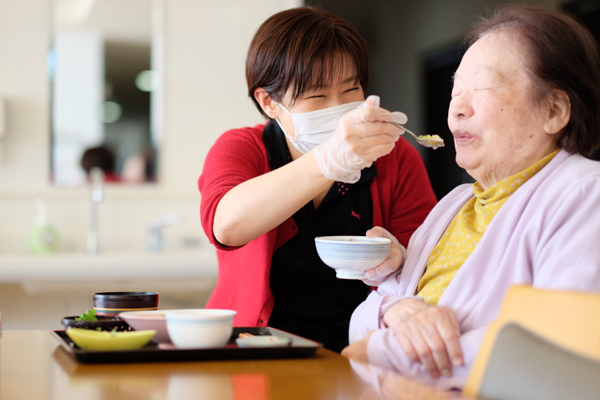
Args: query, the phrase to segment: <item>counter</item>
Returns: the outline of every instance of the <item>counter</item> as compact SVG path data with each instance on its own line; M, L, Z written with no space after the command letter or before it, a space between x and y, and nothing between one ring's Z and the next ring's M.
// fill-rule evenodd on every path
M62 254L38 256L32 255L0 255L0 282L57 281L75 281L136 279L215 278L218 270L217 258L215 249L211 247L203 250L187 250L151 253L134 252L110 253L100 253L95 255L79 254Z
M441 392L394 374L382 372L359 363L360 375L348 360L336 353L320 348L313 357L293 360L261 360L161 363L88 365L80 364L69 357L48 331L3 331L0 340L0 399L5 400L82 400L131 400L142 399L163 400L207 399L230 400L301 400L321 399L325 400L426 399L430 400L456 398L455 394Z

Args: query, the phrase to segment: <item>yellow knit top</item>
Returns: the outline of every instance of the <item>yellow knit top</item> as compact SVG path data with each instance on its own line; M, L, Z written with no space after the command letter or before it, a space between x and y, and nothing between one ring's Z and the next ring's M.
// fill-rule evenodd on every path
M472 253L494 217L500 208L517 189L540 170L560 151L556 150L525 170L498 182L486 190L477 182L473 183L474 198L467 202L455 217L431 253L428 260L426 270L418 285L417 294L430 304L435 305L460 268Z

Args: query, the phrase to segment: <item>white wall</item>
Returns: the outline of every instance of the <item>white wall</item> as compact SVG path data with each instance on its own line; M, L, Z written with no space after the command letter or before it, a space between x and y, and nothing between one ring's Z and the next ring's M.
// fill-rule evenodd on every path
M150 218L172 211L182 213L185 222L167 231L174 240L203 236L198 219L199 196L196 185L206 153L217 137L227 129L261 123L262 118L246 95L244 64L247 48L256 29L267 17L284 8L297 5L301 1L279 0L230 0L225 2L201 0L169 0L164 2L165 38L166 57L164 134L159 155L160 184L135 187L107 186L106 201L100 205L101 221L101 239L109 245L124 247L132 243L140 248L143 244L144 227ZM33 224L34 199L40 197L48 202L49 216L61 235L66 250L83 251L87 226L89 202L87 189L56 189L49 183L50 101L50 88L46 67L46 58L51 39L50 11L51 0L0 0L0 54L4 55L0 64L0 93L7 101L7 134L2 143L2 160L0 164L0 252L27 253L26 238Z
M166 250L198 243L209 251L215 251L207 242L199 222L199 195L196 184L207 151L218 136L226 130L262 122L262 118L246 95L244 65L247 48L256 29L269 15L302 2L295 0L164 0L165 64L165 101L164 130L159 156L160 181L157 185L127 186L106 186L104 201L99 206L101 248L116 252L144 250L145 228L151 218L173 212L181 214L182 222L165 230ZM3 268L10 268L10 258L3 258L3 254L28 254L27 238L33 224L35 198L42 198L47 202L49 218L61 235L63 252L84 252L89 216L89 189L55 189L50 183L50 86L46 68L46 58L51 40L51 0L0 0L0 93L7 101L7 136L1 141L0 174L0 281ZM203 307L212 288L205 285L211 280L188 278L148 280L142 274L135 282L119 281L106 277L106 281L76 282L38 282L40 277L30 276L31 282L8 282L0 283L0 307L4 329L60 329L60 318L82 312L91 307L91 294L96 291L133 290L160 291L161 309ZM91 267L83 262L81 268Z
M0 189L2 193L39 191L48 190L49 140L49 98L48 81L46 73L46 58L49 40L49 10L47 1L42 2L33 0L2 0L0 4L0 54L4 54L0 69L0 91L7 100L7 134L3 141L3 160L0 169ZM2 216L6 213L2 206ZM2 218L0 225L5 225Z

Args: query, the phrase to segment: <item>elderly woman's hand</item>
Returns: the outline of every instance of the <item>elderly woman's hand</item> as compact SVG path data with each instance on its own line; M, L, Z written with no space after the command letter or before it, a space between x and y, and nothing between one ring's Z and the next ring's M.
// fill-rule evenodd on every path
M375 160L388 154L393 150L395 143L404 132L404 131L388 122L394 122L404 124L408 118L401 112L391 112L379 107L380 101L378 96L369 96L363 105L341 117L340 121L333 135L325 142L317 146L313 151L316 160L323 175L329 179L342 182L355 183L360 179L360 171L365 168L370 167Z
M446 307L429 305L422 300L412 299L404 299L389 308L383 317L384 323L393 330L396 337L402 348L411 361L422 363L433 378L439 378L441 374L445 376L452 376L452 365L458 366L463 364L463 355L459 344L460 328L453 311Z
M399 242L395 236L382 227L375 227L366 232L366 236L371 237L390 238L392 242L386 259L378 266L372 269L365 271L365 276L367 279L362 280L367 284L373 286L378 286L386 280L388 276L401 268L404 264L406 257L406 249Z
M347 358L360 362L364 363L368 363L368 356L367 349L369 340L374 331L369 331L362 339L355 342L346 347L342 350L341 355Z

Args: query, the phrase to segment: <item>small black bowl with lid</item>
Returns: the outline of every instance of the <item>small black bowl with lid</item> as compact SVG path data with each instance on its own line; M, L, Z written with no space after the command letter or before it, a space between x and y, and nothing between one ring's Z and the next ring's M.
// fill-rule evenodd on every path
M96 316L117 316L120 312L131 311L140 311L157 310L159 298L159 294L154 292L100 292L93 295L93 303Z

